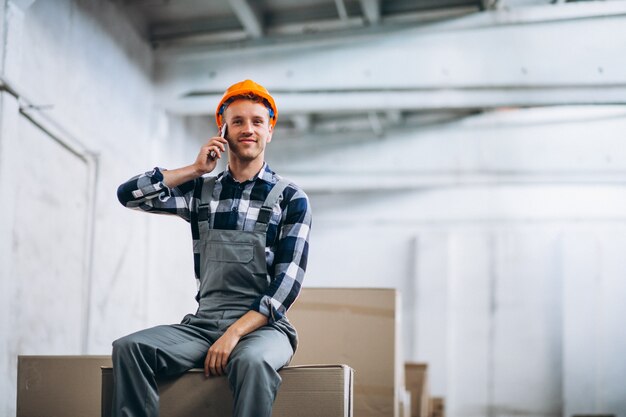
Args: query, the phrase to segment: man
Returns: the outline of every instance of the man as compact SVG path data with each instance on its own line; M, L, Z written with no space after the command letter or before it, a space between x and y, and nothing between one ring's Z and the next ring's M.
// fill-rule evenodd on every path
M159 410L156 376L180 374L193 367L204 367L205 377L227 375L234 398L234 416L269 417L281 380L277 370L289 363L298 343L296 333L284 314L298 296L306 268L311 215L307 195L295 185L276 175L264 161L265 147L271 140L278 113L274 100L265 88L249 79L229 87L218 105L215 118L222 135L213 137L203 146L193 164L174 170L156 169L131 179L118 188L118 199L127 207L154 213L176 214L191 223L195 272L198 285L198 311L187 315L180 324L153 327L124 337L113 342L113 361L114 383L113 416L118 417L157 416ZM228 144L228 168L216 176L202 176L215 170L217 160L226 155Z

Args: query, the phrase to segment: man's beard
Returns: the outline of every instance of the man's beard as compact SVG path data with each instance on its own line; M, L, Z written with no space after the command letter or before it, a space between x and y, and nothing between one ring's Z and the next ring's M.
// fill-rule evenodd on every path
M254 135L250 136L242 137L240 138L249 138L255 140L255 147L249 150L252 152L246 152L246 150L241 144L238 140L235 140L227 135L226 134L227 143L228 141L229 151L239 159L247 162L252 161L257 158L260 153L258 146L260 139L254 137Z

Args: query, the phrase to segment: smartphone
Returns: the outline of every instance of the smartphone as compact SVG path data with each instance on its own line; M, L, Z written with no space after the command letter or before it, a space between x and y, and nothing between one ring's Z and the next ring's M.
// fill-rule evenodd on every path
M226 132L227 126L225 122L222 127L220 132L220 136L225 139ZM211 159L215 159L217 155L216 155L215 151L211 151L209 156L210 156Z

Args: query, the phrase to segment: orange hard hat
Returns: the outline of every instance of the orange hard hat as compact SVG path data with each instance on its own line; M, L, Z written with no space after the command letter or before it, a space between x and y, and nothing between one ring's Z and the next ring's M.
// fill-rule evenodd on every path
M269 94L268 90L259 84L251 80L248 79L231 85L226 91L217 106L216 115L216 121L219 129L221 129L223 124L223 114L228 104L228 100L235 96L247 94L253 94L264 99L270 113L270 124L273 128L276 123L278 114L276 105L273 97Z

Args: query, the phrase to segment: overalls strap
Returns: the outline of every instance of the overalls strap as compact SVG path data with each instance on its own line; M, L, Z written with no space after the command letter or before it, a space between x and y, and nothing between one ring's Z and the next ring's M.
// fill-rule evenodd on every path
M197 218L198 222L198 229L200 233L200 236L204 236L209 228L210 218L210 205L214 188L216 183L217 177L208 177L210 178L205 178L203 183L200 200L198 204L198 214Z
M284 190L288 185L289 181L281 178L278 183L275 184L268 195L259 211L259 213L255 227L255 231L266 231L268 225L270 221L274 206L279 200Z

